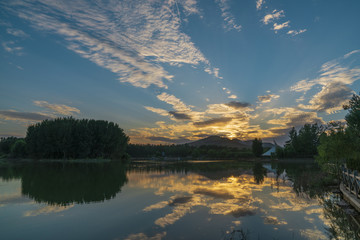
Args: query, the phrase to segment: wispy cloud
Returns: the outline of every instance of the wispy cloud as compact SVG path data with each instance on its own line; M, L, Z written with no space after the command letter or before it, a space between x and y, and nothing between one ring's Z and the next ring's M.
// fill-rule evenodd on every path
M241 29L241 25L236 24L236 20L234 16L231 14L228 0L216 0L216 1L218 4L222 13L222 16L225 22L224 27L227 31L233 30L240 31Z
M303 92L304 94L315 86L320 85L322 89L310 99L308 104L300 104L299 107L305 109L313 110L330 114L342 109L343 104L345 104L354 92L347 86L350 85L354 82L360 79L360 68L356 65L351 65L355 62L349 57L355 57L360 51L355 50L337 59L324 63L321 67L317 78L311 79L307 79L299 81L290 88L291 91L299 92ZM346 62L350 60L350 63Z
M199 122L193 122L194 126L200 127L217 126L221 126L225 125L232 120L232 118L226 117L222 117L218 118L215 118Z
M52 119L53 117L49 115L46 115L42 113L26 112L20 112L12 110L0 110L0 119L8 120L21 121L25 122L32 121L41 121L47 119Z
M175 118L179 120L190 120L192 119L190 115L185 113L182 113L174 111L169 111L169 114Z
M30 210L25 212L24 215L24 217L32 217L42 215L52 214L62 212L68 210L74 206L75 205L63 206L53 206L49 205L49 206L42 207L38 209L34 210Z
M59 114L68 116L78 113L76 114L80 113L80 110L76 108L61 104L51 104L46 101L33 101L34 104L40 107L46 108L51 110Z
M256 3L256 9L259 10L260 10L265 3L265 0L257 0Z
M278 11L278 10L274 9L272 13L265 15L263 19L262 20L263 23L267 25L268 24L273 21L283 17L285 17L284 12L283 10Z
M130 234L129 236L124 239L127 240L160 240L166 236L166 232L161 232L163 233L158 233L151 237L150 237L143 233L134 234Z
M210 67L207 67L203 70L206 72L211 75L212 75L217 78L222 79L224 78L220 76L219 75L219 68L215 68L211 69Z
M258 96L258 100L263 103L267 103L271 101L272 99L276 99L280 97L279 95L273 94L266 94L268 95Z
M11 28L7 28L6 31L8 34L18 37L25 38L30 36L23 31L19 29Z
M245 102L231 101L231 102L224 104L226 105L233 108L238 109L243 109L250 106L250 103Z
M297 34L301 34L307 31L307 29L303 29L299 30L298 31L296 30L290 30L286 33L293 36L299 35Z
M6 41L8 42L4 42L3 41L2 46L6 52L12 53L20 56L21 55L23 54L22 49L23 51L23 47L17 46L16 46L14 41Z
M227 97L231 99L236 99L237 97L237 96L233 94Z
M354 54L359 53L360 53L360 49L356 50L354 50L344 55L344 58L347 58Z
M267 130L274 133L277 135L282 135L288 132L290 128L302 126L306 123L316 123L323 124L324 122L320 116L319 118L316 112L308 112L292 107L285 107L281 108L276 108L265 110L268 112L275 114L275 118L268 121L269 124L280 125Z
M274 23L273 25L273 29L276 33L279 29L280 30L284 28L289 27L289 25L290 21L285 21L287 22L284 22L281 24Z
M163 116L167 116L169 115L168 111L164 110L165 109L156 108L148 106L143 107L148 110Z
M182 144L190 142L190 140L186 138L174 138L176 139L164 137L158 137L152 136L147 138L150 140L155 141L159 141L169 143L178 144Z
M173 95L164 92L159 95L156 97L160 100L169 104L173 106L174 109L180 112L190 112L191 110L191 108L184 103L178 98Z
M42 0L37 2L29 1L7 3L8 10L22 18L31 22L36 28L61 35L67 41L67 47L81 56L90 60L100 66L110 70L118 75L121 82L127 82L138 87L146 88L152 85L162 88L167 88L166 81L172 81L173 77L159 64L168 64L172 65L187 64L197 65L201 63L208 65L208 61L191 41L190 37L181 31L181 20L177 12L176 1L159 1L140 2L128 1L103 3L98 1L96 8L87 1L50 1ZM182 5L187 14L197 12L194 1L187 0Z
M309 100L309 105L300 104L299 106L300 108L314 110L320 112L325 112L329 114L342 110L342 106L348 103L348 101L355 92L346 85L342 83L337 82L333 82L323 86L320 92L314 95L310 101Z
M290 21L286 21L280 24L280 23L274 21L281 19L279 18L281 18L285 17L285 13L284 10L276 10L276 9L272 11L272 13L267 14L263 17L262 22L266 25L272 22L274 22L273 24L273 28L272 28L277 34L277 31L281 30L284 28L290 27L289 22L290 24ZM307 31L307 29L295 30L292 29L287 32L288 36L289 35L295 36L303 33Z

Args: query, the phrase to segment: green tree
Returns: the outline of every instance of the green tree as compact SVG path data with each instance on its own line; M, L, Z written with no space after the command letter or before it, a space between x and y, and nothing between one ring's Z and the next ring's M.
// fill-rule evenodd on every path
M345 117L345 119L349 128L349 130L353 132L356 136L357 137L357 141L360 137L360 96L355 94L354 94L347 105L344 105L344 109L347 110L348 110L348 114Z
M260 138L255 138L252 143L252 150L253 154L257 157L261 156L263 154L263 150L262 141Z
M26 143L24 139L20 139L16 140L11 147L11 156L14 157L19 158L26 157L27 155L26 147Z
M317 148L319 144L319 139L324 130L323 125L313 124L306 124L297 132L294 127L290 130L289 135L290 139L286 142L283 153L284 157L312 157L317 154Z
M7 137L5 138L1 138L0 141L0 154L9 155L11 152L11 146L19 139L15 137Z
M29 127L27 131L26 140L29 155L34 158L62 158L66 159L75 158L107 158L118 159L125 156L125 150L129 140L129 138L117 124L102 120L92 120L84 119L80 120L70 117L68 118L59 118L52 120L46 120Z
M340 164L346 163L349 168L360 170L360 100L360 96L354 94L347 105L344 106L344 109L349 111L345 118L346 124L339 122L330 122L324 135L322 135L318 149L319 153L317 160L323 168L329 168L331 165L335 173L339 173Z
M340 170L340 165L347 162L346 161L349 157L353 151L349 136L345 130L345 124L338 122L331 122L327 125L325 133L321 135L320 140L320 144L318 147L318 155L316 159L319 164L323 169L336 175L338 175Z

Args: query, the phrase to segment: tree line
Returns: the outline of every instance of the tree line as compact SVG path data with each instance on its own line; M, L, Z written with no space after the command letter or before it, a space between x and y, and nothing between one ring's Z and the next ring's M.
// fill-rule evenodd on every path
M0 139L0 149L2 154L12 157L28 157L36 159L74 159L93 158L120 159L124 157L129 138L117 124L102 120L76 119L71 117L67 118L59 118L51 120L46 120L28 127L25 139L20 139L12 137Z
M198 159L233 159L255 157L250 149L242 149L220 146L210 145L206 145L198 147L192 146L187 144L175 145L176 144L169 145L133 144L129 144L127 148L127 152L131 157L136 158L159 158L164 157L185 158L183 157Z
M343 106L344 109L348 111L343 121L331 121L326 125L310 124L306 124L297 131L294 127L289 133L289 139L285 144L284 148L277 147L275 156L279 158L310 157L315 157L316 161L324 168L332 172L337 174L339 173L340 165L345 164L350 168L360 170L360 96L355 94L354 94L347 105Z

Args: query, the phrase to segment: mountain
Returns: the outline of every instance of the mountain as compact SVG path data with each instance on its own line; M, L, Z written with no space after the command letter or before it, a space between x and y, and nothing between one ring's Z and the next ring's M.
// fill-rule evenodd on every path
M210 136L208 137L203 139L188 143L188 145L197 147L205 145L211 145L227 147L232 147L242 149L247 148L251 148L251 145L249 146L243 142L237 139L233 139L233 140L226 138L218 136Z
M188 145L193 146L200 147L198 146L208 145L206 146L212 145L226 147L231 147L241 149L251 149L252 145L252 140L247 141L243 141L236 139L231 139L233 140L224 137L216 136L211 136L192 142L188 143ZM265 148L275 146L271 143L263 143L263 147Z

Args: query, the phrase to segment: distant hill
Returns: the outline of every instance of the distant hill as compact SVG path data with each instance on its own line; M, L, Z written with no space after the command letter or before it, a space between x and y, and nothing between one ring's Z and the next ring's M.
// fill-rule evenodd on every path
M231 139L233 140L224 137L216 136L211 136L192 142L188 143L188 145L198 147L206 145L207 146L211 145L227 147L231 147L241 149L251 149L252 145L252 140L247 141L243 141L236 139ZM274 144L270 143L263 143L263 147L266 148L274 146Z

